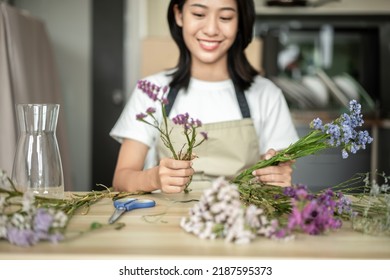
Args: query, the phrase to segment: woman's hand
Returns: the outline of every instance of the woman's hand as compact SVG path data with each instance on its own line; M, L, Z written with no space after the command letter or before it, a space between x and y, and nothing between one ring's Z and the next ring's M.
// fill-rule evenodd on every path
M194 173L192 166L192 161L176 160L169 158L164 158L160 161L158 173L160 183L159 184L162 192L169 193L178 193L184 190L186 184L190 182L190 178Z
M258 181L266 184L275 185L285 187L292 186L292 166L295 161L289 161L287 162L282 162L275 166L271 166L260 169L255 170L252 174L256 177ZM263 159L267 160L273 157L277 153L274 149L270 149L263 157Z

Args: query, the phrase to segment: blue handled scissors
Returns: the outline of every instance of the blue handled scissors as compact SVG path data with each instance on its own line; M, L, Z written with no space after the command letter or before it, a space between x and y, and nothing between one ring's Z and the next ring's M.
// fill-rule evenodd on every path
M109 224L113 223L125 212L140 208L145 208L154 207L156 204L154 200L146 199L138 200L140 199L134 198L122 198L124 199L119 199L114 201L115 212L112 215L109 220Z

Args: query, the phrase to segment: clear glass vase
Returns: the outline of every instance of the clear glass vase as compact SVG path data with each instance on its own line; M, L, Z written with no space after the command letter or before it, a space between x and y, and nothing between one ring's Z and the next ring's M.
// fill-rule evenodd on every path
M16 108L19 127L19 137L13 165L12 179L17 189L24 192L29 191L36 195L49 197L62 198L64 194L64 190L63 171L56 134L56 130L59 110L59 104L18 104Z

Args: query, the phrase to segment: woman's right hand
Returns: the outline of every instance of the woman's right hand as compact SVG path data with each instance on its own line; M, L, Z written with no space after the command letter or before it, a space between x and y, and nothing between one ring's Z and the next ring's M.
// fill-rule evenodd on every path
M161 191L165 193L177 193L182 192L185 188L187 183L189 183L191 177L194 173L192 166L192 162L184 160L177 160L169 158L162 158L160 162L158 170L158 174L159 178Z

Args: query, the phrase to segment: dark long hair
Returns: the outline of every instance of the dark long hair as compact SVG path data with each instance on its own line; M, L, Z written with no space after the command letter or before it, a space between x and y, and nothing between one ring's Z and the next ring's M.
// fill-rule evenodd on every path
M243 91L249 88L254 78L258 73L249 62L244 52L246 48L252 40L253 36L253 27L255 19L255 10L253 0L236 0L238 8L238 32L235 41L228 52L228 71L231 78L236 87ZM185 44L181 27L177 25L174 12L174 6L178 4L178 8L181 12L186 1L187 0L171 0L168 9L167 17L171 35L178 47L180 53L176 71L172 73L172 80L169 87L182 88L188 88L189 83L191 76L191 55Z

